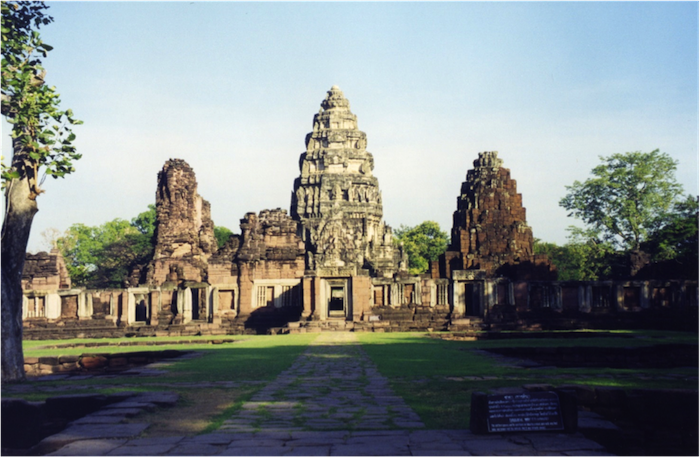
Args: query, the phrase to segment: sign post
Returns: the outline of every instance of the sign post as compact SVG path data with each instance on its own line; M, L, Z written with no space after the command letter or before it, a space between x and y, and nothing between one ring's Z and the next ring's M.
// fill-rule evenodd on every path
M508 394L492 395L476 392L472 394L471 414L470 427L473 433L543 432L552 432L561 431L569 433L575 432L577 428L577 411L575 398L567 393L559 391L541 391L539 392L527 392Z

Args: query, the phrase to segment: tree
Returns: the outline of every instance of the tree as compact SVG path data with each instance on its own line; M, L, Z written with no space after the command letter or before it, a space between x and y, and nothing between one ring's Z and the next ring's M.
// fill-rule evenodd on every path
M594 231L573 227L569 227L569 233L568 242L562 246L553 243L545 242L535 239L534 254L546 254L550 260L556 267L559 281L580 281L609 279L612 275L612 266L618 262L617 255L611 244L600 240L600 236Z
M409 266L409 274L420 274L424 273L428 270L430 261L435 261L447 248L449 240L447 233L441 231L438 223L431 221L426 221L414 227L409 227L402 225L394 232L396 245L402 243L408 256Z
M698 275L698 251L699 247L698 230L699 217L698 210L698 198L688 194L686 199L675 204L672 212L658 221L658 225L651 233L647 241L642 244L642 249L651 255L651 270L642 273L646 276L697 279Z
M667 214L682 193L682 187L676 182L674 174L678 163L668 155L657 150L648 153L634 152L615 154L609 157L601 157L602 164L591 170L594 177L583 182L575 181L573 185L567 187L568 194L558 203L569 212L569 216L580 218L589 228L599 232L603 240L625 250L638 250L660 218Z
M227 228L222 226L214 226L214 234L217 241L218 248L223 247L229 239L233 232Z
M34 216L38 210L36 199L43 191L40 186L45 176L62 177L74 171L73 162L81 157L72 144L75 138L70 126L82 123L74 118L71 110L61 111L59 96L55 88L45 85L45 71L40 60L53 48L43 43L37 30L54 19L43 12L48 7L41 2L2 2L1 4L2 20L2 80L1 113L12 126L13 156L9 167L2 163L1 176L5 197L5 214L2 227L2 270L1 274L2 344L2 381L20 381L25 379L22 346L22 298L21 279L28 240Z
M99 226L90 227L83 224L74 224L67 231L65 235L57 240L57 244L64 257L71 280L75 285L93 288L123 287L125 281L135 266L144 264L152 258L154 250L155 206L150 204L148 211L141 213L130 222L118 218Z
M135 227L140 233L153 237L155 232L156 220L156 207L153 203L148 205L148 210L139 214L139 215L131 220L131 225Z
M41 232L42 244L42 248L46 251L50 251L56 247L56 241L64 234L56 228L50 227Z

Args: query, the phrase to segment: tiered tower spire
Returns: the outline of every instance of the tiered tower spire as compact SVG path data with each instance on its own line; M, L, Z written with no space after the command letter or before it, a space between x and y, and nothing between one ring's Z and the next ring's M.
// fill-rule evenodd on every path
M483 269L489 277L506 275L536 279L546 279L553 275L553 269L545 256L534 256L532 229L527 225L525 208L523 207L521 194L517 193L516 182L510 175L510 171L502 166L503 162L496 151L480 152L474 163L474 168L469 170L457 201L457 210L453 215L452 241L446 257L457 257L461 260L457 262L451 261L453 269Z
M333 86L327 93L319 111L313 118L313 131L306 136L306 151L300 155L300 177L295 180L290 214L304 226L303 237L307 246L307 270L326 267L337 267L374 270L390 276L395 270L394 249L391 244L391 229L382 222L382 201L377 178L373 176L374 162L373 155L366 150L367 140L366 134L358 129L356 116L351 112L349 103L338 86Z

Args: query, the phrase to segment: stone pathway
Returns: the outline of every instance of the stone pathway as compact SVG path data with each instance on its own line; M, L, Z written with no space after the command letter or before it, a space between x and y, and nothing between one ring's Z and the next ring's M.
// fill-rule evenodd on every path
M388 380L379 374L376 368L357 341L354 333L333 332L321 334L296 361L292 366L243 405L241 413L224 423L220 431L252 432L260 430L271 431L328 430L380 430L394 428L424 428L419 416L399 397L390 389Z
M500 435L473 435L469 430L426 430L416 413L390 389L388 380L381 376L352 333L330 332L321 334L291 366L276 379L264 387L215 433L188 437L136 438L144 424L131 424L137 431L133 435L111 434L103 427L91 434L88 427L72 437L72 441L49 455L220 455L224 456L367 455L609 455L602 446L578 434L543 433Z

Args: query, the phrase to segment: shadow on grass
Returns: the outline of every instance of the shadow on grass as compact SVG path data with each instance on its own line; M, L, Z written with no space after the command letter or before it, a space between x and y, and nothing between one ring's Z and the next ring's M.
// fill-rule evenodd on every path
M550 384L556 386L568 384L615 387L626 389L654 388L675 389L697 389L698 369L694 367L666 369L564 368L529 366L519 366L516 360L491 356L479 349L498 347L524 347L533 346L546 347L567 346L608 347L620 345L620 339L602 337L567 340L543 340L521 339L490 341L449 341L414 333L410 334L358 334L363 349L377 366L380 373L389 379L392 387L419 415L428 428L460 429L468 426L471 395L474 391L488 392L507 387L519 387L525 384ZM623 340L625 347L645 347L663 342L672 343L680 341L697 343L697 335L667 333L663 335L656 333L654 338L647 338L648 334L641 332L639 338Z

